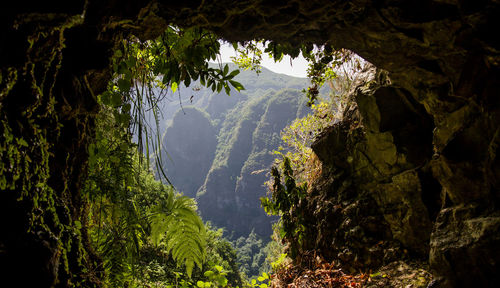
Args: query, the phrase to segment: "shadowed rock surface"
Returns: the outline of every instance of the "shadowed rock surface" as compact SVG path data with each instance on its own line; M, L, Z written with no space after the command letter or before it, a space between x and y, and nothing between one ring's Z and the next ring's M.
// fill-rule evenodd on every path
M113 46L125 36L132 33L143 39L151 39L159 35L169 23L185 26L200 25L229 40L245 40L263 38L297 46L303 43L329 44L350 49L390 74L391 83L377 79L379 87L356 93L357 106L348 117L364 124L341 123L319 140L314 149L326 168L325 189L316 188L325 202L331 198L360 199L361 206L381 228L376 230L367 223L364 231L374 230L374 237L397 242L429 263L440 287L494 287L498 284L499 246L500 162L498 158L499 126L499 38L494 27L498 27L500 4L496 1L235 1L90 1L11 2L0 11L0 164L0 217L3 229L0 239L0 269L6 277L3 281L20 285L71 287L75 282L87 286L99 286L99 269L87 272L81 263L99 263L88 244L86 232L73 224L84 212L79 193L87 162L87 147L94 134L95 96L105 90L110 77L107 69ZM328 210L318 212L311 224L335 227L337 208L332 204ZM369 259L380 259L365 253L345 251L344 262L348 263L352 255L363 255ZM349 240L364 237L359 229L354 229ZM317 242L340 247L323 236ZM356 214L357 207L344 212Z

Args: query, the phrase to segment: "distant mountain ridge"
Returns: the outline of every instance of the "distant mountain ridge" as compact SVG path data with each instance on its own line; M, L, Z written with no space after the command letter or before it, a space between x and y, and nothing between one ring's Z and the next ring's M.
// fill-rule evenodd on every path
M308 86L308 80L275 73L264 68L259 75L252 71L242 71L236 80L243 84L246 90L241 92L231 91L231 97L221 93L214 93L209 89L195 89L182 87L179 92L182 103L190 104L181 108L179 101L171 103L163 111L166 116L169 112L173 117L167 118L162 129L164 133L162 147L164 147L163 164L169 179L178 190L191 197L196 197L202 217L219 227L223 227L235 237L246 236L253 230L261 236L271 235L271 218L266 215L260 205L259 198L265 195L266 189L263 185L268 177L267 173L275 157L271 152L278 148L281 140L280 131L294 120L307 114L306 97L299 91Z

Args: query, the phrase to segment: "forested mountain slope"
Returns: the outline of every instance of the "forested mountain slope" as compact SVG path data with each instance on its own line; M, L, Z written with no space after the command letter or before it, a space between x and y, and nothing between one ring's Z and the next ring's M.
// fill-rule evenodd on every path
M181 89L180 94L191 105L181 107L181 102L172 101L164 111L167 128L163 138L163 163L169 179L177 189L187 195L198 199L200 212L205 220L210 220L217 226L226 228L229 233L235 232L234 236L248 235L254 229L257 234L262 236L271 234L270 219L260 207L259 198L264 196L266 189L263 185L267 178L266 174L275 157L272 153L280 143L280 131L293 120L304 115L308 112L306 101L299 90L307 86L307 79L297 78L279 74L264 69L260 74L250 71L243 71L236 79L245 86L246 90L241 93L233 91L231 96L188 88ZM167 114L176 108L178 109L170 120Z

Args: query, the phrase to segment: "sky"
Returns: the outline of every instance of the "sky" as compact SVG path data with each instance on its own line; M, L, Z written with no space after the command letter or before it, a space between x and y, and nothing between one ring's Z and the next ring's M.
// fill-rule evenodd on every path
M262 61L261 65L266 68L274 72L288 75L298 77L306 78L307 72L307 61L303 58L301 54L296 58L292 60L292 66L290 63L290 56L284 56L281 62L275 63L273 59L269 57L267 53L262 53ZM236 52L231 44L225 44L221 43L221 48L220 50L222 58L222 62L231 62L230 56L236 56Z

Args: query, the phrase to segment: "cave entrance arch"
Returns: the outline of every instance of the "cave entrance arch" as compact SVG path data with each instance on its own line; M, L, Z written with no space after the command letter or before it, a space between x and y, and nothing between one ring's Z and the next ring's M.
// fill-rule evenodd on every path
M70 271L58 272L61 248L69 244L44 233L27 232L26 226L33 215L33 203L25 199L46 193L57 201L64 199L73 209L55 212L63 224L69 225L82 214L79 191L87 160L87 145L92 138L96 105L95 94L104 91L109 78L107 62L115 42L132 33L144 40L156 38L170 22L183 27L194 26L204 27L231 41L242 41L261 38L297 46L305 42L321 44L328 42L337 47L348 48L377 66L389 72L393 87L403 88L432 117L435 127L432 132L433 156L428 160L430 183L438 182L448 202L437 217L430 240L430 262L445 285L481 283L487 286L498 280L494 273L498 268L499 219L498 215L500 162L497 157L499 112L498 81L500 75L497 36L488 29L499 26L499 4L495 1L284 1L189 1L174 3L163 1L89 1L52 2L35 4L19 0L1 11L0 58L2 77L0 83L1 137L2 185L0 215L6 231L0 239L1 267L9 275L19 275L19 268L39 278L42 286L49 286L56 279L77 279ZM35 259L26 266L21 262L30 257ZM69 237L78 243L82 239L75 235ZM71 266L78 258L69 259ZM39 183L32 187L27 181ZM22 194L25 200L18 200Z

